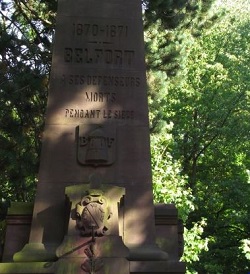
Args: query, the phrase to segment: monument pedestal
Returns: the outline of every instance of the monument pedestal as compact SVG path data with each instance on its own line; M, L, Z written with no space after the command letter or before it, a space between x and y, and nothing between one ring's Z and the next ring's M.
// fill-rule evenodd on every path
M13 262L13 255L20 250L28 243L31 225L33 208L34 204L32 203L12 202L10 208L9 206L8 212L6 218L6 229L4 247L3 253L1 257L3 262Z
M55 261L57 258L55 254L56 248L58 246L52 245L45 245L42 243L27 243L20 251L14 254L13 259L14 262L36 262L51 261Z
M174 274L185 274L185 263L179 262L181 256L183 251L183 233L182 226L177 216L177 211L174 205L157 204L155 207L155 221L157 236L156 241L161 250L168 254L168 259L160 260L144 259L141 251L138 260L127 260L127 255L129 258L129 250L123 245L121 236L110 236L108 241L104 238L97 238L97 245L103 249L102 253L109 257L101 258L108 264L113 260L118 265L115 273L119 273L117 269L122 266L127 271L128 266L130 274L146 273L151 274L161 273ZM87 260L86 253L83 252L91 241L91 237L84 238L79 236L75 236L70 239L65 238L62 246L58 248L58 255L61 259L56 258L55 262L49 261L33 261L26 262L32 258L30 253L19 262L13 262L13 256L17 250L13 249L11 253L10 245L22 247L23 245L27 244L30 228L30 222L23 222L23 219L30 220L32 216L32 205L28 203L28 206L12 203L12 207L9 211L8 220L12 219L7 225L7 229L5 251L9 250L8 255L3 257L3 261L0 265L0 274L34 274L41 273L54 274L61 273L69 273L68 264L74 269L82 265ZM41 259L40 252L36 253L35 250L39 246L28 245L35 256ZM13 239L12 234L17 230L22 231L15 240L15 244L13 245ZM80 258L74 258L74 252L80 254ZM41 245L40 250L43 250L45 247ZM22 225L26 229L20 229ZM22 206L25 209L21 210ZM85 263L88 265L88 261Z
M56 273L60 274L77 273L75 274L88 273L112 273L129 274L128 250L119 234L119 213L121 210L121 202L125 194L125 189L120 187L104 185L100 184L100 179L95 179L89 184L77 185L66 187L65 193L70 207L68 219L68 225L66 235L62 243L57 249L56 254L58 258Z

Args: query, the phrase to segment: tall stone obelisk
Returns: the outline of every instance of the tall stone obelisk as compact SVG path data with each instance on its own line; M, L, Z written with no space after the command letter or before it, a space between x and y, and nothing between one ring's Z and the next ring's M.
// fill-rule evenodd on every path
M30 239L30 243L59 244L63 237L64 217L64 190L66 186L88 182L91 174L98 174L102 179L102 183L112 185L126 187L124 219L124 242L128 245L150 245L154 243L154 220L150 158L148 115L145 72L143 29L141 11L141 0L129 0L125 2L121 0L60 0L58 6L49 97L47 110L45 131L43 141L39 180Z
M155 227L150 158L150 149L143 32L141 0L59 0L55 34L49 94L38 184L29 243L13 257L15 261L54 261L59 257L72 259L70 252L76 254L76 244L85 246L84 235L92 232L92 243L97 242L97 246L111 257L115 254L102 247L108 247L107 241L113 249L117 242L128 261L163 261L167 259L167 254L161 251L155 244ZM92 273L94 251L90 248L90 265L87 273ZM108 238L101 237L108 228L112 237ZM85 265L75 271L69 273L83 273ZM63 268L56 273L67 273L69 266ZM78 237L80 227L83 238ZM104 210L104 203L110 204ZM71 266L77 268L77 261ZM83 214L83 218L79 220L79 214ZM119 203L119 211L115 209ZM106 225L110 219L112 224ZM66 200L71 204L67 207ZM120 236L122 244L118 241ZM98 235L98 240L94 239Z

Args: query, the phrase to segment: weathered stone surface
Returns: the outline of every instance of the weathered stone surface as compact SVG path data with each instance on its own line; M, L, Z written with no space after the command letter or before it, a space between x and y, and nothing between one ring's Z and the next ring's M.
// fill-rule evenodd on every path
M124 232L123 238L126 244L154 244L155 238L153 201L152 196L148 117L145 70L143 34L143 29L141 17L141 2L137 0L125 2L117 0L101 1L84 0L80 1L60 0L58 6L58 12L53 57L50 88L39 176L39 180L31 233L30 242L56 243L60 244L64 232L62 223L64 196L64 188L68 185L88 183L90 174L97 173L103 178L103 183L119 186L126 188L126 192L124 212Z
M61 124L100 123L108 123L113 122L119 124L144 124L147 119L147 101L145 90L146 85L145 76L143 33L141 21L141 10L140 1L129 1L126 5L121 1L86 1L60 1L58 10L56 39L55 40L51 88L48 107L47 120L48 124Z
M0 273L3 274L29 274L38 274L42 273L51 274L55 273L55 263L49 262L30 262L28 263L22 262L18 263L1 263L0 266Z
M56 268L56 274L67 274L72 273L76 274L89 273L101 274L105 273L128 274L129 272L129 264L127 260L123 258L95 258L92 263L87 259L78 258L74 258L74 259L67 260L69 259L64 259L58 262Z
M69 220L68 222L67 235L83 235L90 236L87 234L91 233L88 227L88 221L94 223L98 228L105 230L103 235L115 235L119 236L119 205L125 194L125 188L110 185L106 185L97 183L99 185L94 185L96 183L92 181L92 184L86 184L70 186L66 187L65 193L71 205ZM102 231L95 230L96 236L101 236ZM95 206L93 207L96 211L91 211L91 205ZM90 221L88 218L84 212L87 212L90 218ZM81 223L85 221L85 223Z
M21 251L14 254L13 259L14 262L39 262L50 261L54 261L57 259L55 254L55 250L56 246L53 244L48 244L44 245L43 243L30 243L25 245Z
M156 236L156 241L159 247L163 250L169 254L169 260L177 260L180 258L179 253L180 245L178 244L179 240L179 236L178 231L179 227L178 218L178 213L176 207L172 204L159 204L155 205L155 214L156 232L157 238Z
M5 242L3 255L2 260L4 262L9 262L13 261L13 254L17 252L28 242L29 238L30 228L32 217L33 203L27 203L18 202L12 203L8 211L6 221L6 227Z
M14 266L10 266L11 270L3 273L70 273L74 274L87 273L184 273L184 264L177 262L178 258L178 228L176 211L168 207L168 214L174 222L162 224L173 237L167 244L162 240L165 236L169 238L162 227L157 229L159 243L163 250L156 245L155 216L153 201L150 156L150 148L148 114L141 0L59 0L53 55L50 86L37 190L29 241L22 250L14 255L15 266L24 261L24 268L18 272L12 272ZM43 261L54 261L58 263L49 265L47 270ZM167 251L172 252L170 247L174 248L173 256L168 256ZM28 261L38 261L37 267ZM168 261L169 257L175 261ZM30 265L32 269L26 270Z
M146 273L151 274L161 273L176 274L181 274L185 273L185 263L173 261L167 261L169 262L163 261L154 262L150 261L146 262L138 261L133 261L135 262L130 262L130 273L137 274L141 273L146 274Z
M109 258L128 258L128 249L125 247L121 237L119 236L104 236L102 237L96 237L93 245L93 249L95 254L95 256ZM62 245L57 248L56 254L59 259L64 258L88 258L86 251L90 245L92 240L91 237L84 237L68 235L66 236Z
M178 217L176 208L172 205L159 204L155 206L155 222L157 234L156 240L160 248L169 254L169 261L159 262L161 258L159 257L152 262L152 257L143 261L141 252L139 253L140 261L130 261L130 267L131 273L185 273L185 264L177 262L182 254L178 254L178 233L181 238L183 231L178 231ZM84 251L90 241L90 237L79 239L78 235L71 237L66 237L62 245L57 249L57 257L67 259L74 257L86 258ZM30 273L55 273L54 264L50 262L44 263L25 263L21 262L22 267L19 267L20 263L10 263L0 264L0 273L4 274L6 273L10 274L23 273L25 274ZM99 238L98 246L103 246L100 250L105 250L105 257L117 258L124 257L129 257L128 250L119 248L122 244L120 237L116 237L111 238L106 242L106 238ZM31 254L24 256L23 260L33 254L41 259L41 252L44 252L45 248L43 245L35 244L32 249L32 244L27 246L32 250ZM17 220L13 222L12 231L14 235L18 231L19 227L18 221L20 219L17 213L11 217ZM70 193L70 187L67 193L72 197L73 193ZM20 206L18 212L20 214L24 213L20 211ZM31 218L31 212L27 217ZM106 248L106 244L111 248ZM144 254L148 256L149 252ZM13 208L17 208L17 206L13 206ZM122 227L119 231L123 231ZM183 246L180 246L182 251ZM137 254L134 251L134 256ZM13 253L10 256L12 259ZM12 210L8 212L14 212ZM20 254L24 255L26 254L22 253ZM102 245L102 240L104 244Z

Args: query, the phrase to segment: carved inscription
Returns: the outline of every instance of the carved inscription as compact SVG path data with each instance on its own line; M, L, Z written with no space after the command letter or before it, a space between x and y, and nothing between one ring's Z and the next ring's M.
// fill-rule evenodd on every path
M82 22L79 19L72 23L71 36L71 41L63 49L63 60L68 66L73 65L88 65L93 65L97 68L108 67L112 68L107 72L103 71L103 76L99 71L99 74L90 73L88 74L81 71L75 73L63 74L61 76L60 82L63 87L71 86L97 86L99 89L82 89L82 103L87 102L93 103L90 109L80 108L74 108L69 105L64 111L64 117L67 119L94 119L133 120L135 116L134 110L127 109L123 110L115 109L99 109L100 105L96 105L96 109L94 103L110 103L110 107L115 102L119 104L119 87L123 93L126 87L131 95L129 88L139 88L141 85L141 79L128 70L135 64L136 51L132 45L130 32L131 30L129 26L123 23L103 24L101 20ZM114 71L117 68L124 68L121 75ZM75 89L69 88L68 91L71 92ZM130 75L125 75L129 72Z
M93 75L75 74L71 74L69 75L63 74L61 78L62 84L65 85L65 84L72 85L88 85L95 86L116 87L140 87L141 83L140 77L129 76L125 76L99 75Z
M106 65L125 66L131 66L133 63L135 55L135 51L132 49L121 49L118 45L118 41L120 46L121 39L122 40L126 40L129 35L129 29L127 25L119 24L106 24L83 22L73 22L72 27L73 40L74 40L78 43L84 41L87 45L83 47L65 47L64 52L64 60L66 63L85 64L95 64L99 65L102 64Z
M101 118L100 114L101 112L102 111L98 109L96 110L90 110L76 109L68 108L70 109L65 109L65 117L68 118Z
M109 65L128 66L132 65L134 60L135 55L135 51L131 50L110 49L96 48L74 48L68 47L64 49L64 60L66 63L89 64L105 64Z
M134 111L132 110L119 110L101 109L103 110L97 109L90 109L92 110L84 109L79 109L67 108L69 109L65 109L65 117L68 118L75 118L90 119L88 118L95 119L112 119L119 120L117 119L124 120L133 120L134 118Z
M127 38L128 36L128 26L124 25L102 25L98 24L80 23L73 23L72 28L73 26L73 34L76 36L94 37L111 38Z
M85 92L85 100L89 102L115 102L116 100L116 93L112 93L98 92Z

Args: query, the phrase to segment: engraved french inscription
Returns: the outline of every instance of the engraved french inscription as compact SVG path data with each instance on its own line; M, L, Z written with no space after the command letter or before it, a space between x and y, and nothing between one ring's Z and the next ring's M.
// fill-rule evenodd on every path
M97 109L88 110L80 109L67 108L66 110L65 108L65 117L68 118L100 118L100 114L101 110Z
M134 60L135 56L135 51L133 50L108 49L98 48L78 48L66 47L64 50L64 59L65 63L86 64L101 64L121 66L129 66L133 65Z
M137 119L141 119L141 113L135 109L136 104L140 104L139 100L141 92L145 87L145 75L141 73L140 66L144 67L145 63L140 53L141 45L133 42L137 39L136 33L138 28L126 17L118 18L98 17L66 16L63 22L60 26L61 30L65 32L63 41L59 39L60 43L56 53L56 62L60 65L60 69L52 75L56 84L53 90L53 96L60 96L60 100L54 102L60 110L55 115L67 124L76 122L93 123L113 122L118 123L130 123ZM70 100L65 104L60 104L64 100Z
M119 76L109 75L95 75L87 74L89 75L79 74L72 74L68 75L64 73L61 77L61 83L64 85L78 85L95 86L116 87L134 87L139 88L141 84L141 80L140 77L132 76L127 76L123 75Z
M103 109L80 109L70 108L66 108L65 111L65 118L72 118L91 119L104 119L123 120L133 120L135 116L135 111L131 110L123 110Z
M111 103L116 101L116 93L96 92L85 92L85 100L89 102L111 102Z

